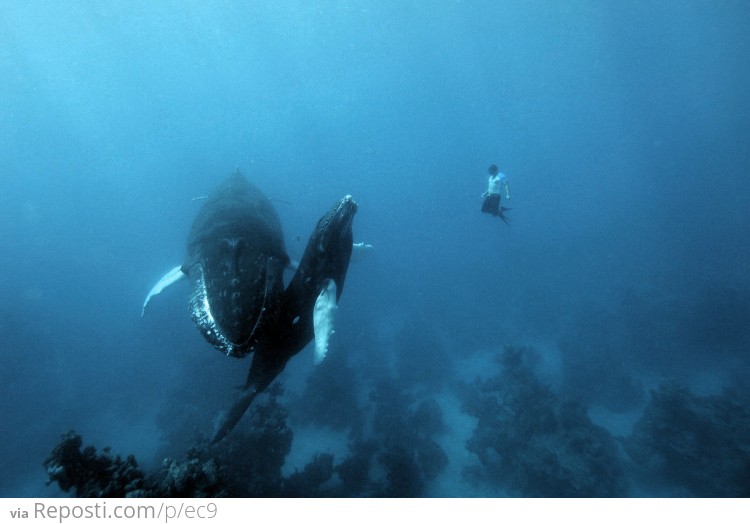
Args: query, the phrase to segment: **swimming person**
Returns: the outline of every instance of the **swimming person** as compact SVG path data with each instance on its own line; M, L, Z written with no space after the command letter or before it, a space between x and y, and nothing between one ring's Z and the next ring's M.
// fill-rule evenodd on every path
M488 188L482 195L484 200L481 211L499 217L508 224L509 222L503 212L510 209L501 206L501 188L505 193L506 199L510 199L510 191L506 175L500 172L497 166L494 164L488 168L489 175Z

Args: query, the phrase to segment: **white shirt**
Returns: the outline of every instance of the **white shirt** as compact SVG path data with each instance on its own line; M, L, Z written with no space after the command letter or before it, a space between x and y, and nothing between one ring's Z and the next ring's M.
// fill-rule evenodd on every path
M506 180L506 176L502 173L499 172L495 175L489 177L489 180L487 192L489 194L501 194L500 187L504 184Z

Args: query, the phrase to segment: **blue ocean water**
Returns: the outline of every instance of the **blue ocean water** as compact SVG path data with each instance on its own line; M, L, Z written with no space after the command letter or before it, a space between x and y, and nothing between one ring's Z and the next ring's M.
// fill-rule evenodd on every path
M249 360L228 359L208 345L189 320L186 286L174 285L156 298L141 319L143 297L163 273L181 262L190 225L205 196L237 168L272 199L281 217L288 252L299 259L317 219L346 193L359 203L353 235L375 249L350 265L328 361L313 368L311 348L293 358L265 405L293 436L270 477L260 477L251 465L268 454L262 449L242 450L247 470L227 472L238 493L365 496L748 496L750 492L750 272L750 147L750 7L747 2L547 1L286 1L276 2L3 2L0 6L0 331L3 364L0 368L0 494L4 496L66 496L42 465L66 431L76 430L86 444L135 457L146 474L157 473L165 457L181 458L211 430L214 418L246 376ZM508 175L510 226L480 211L490 163ZM288 480L323 453L333 457L324 482ZM263 411L246 415L242 431L252 433L263 420ZM241 482L252 477L256 492Z

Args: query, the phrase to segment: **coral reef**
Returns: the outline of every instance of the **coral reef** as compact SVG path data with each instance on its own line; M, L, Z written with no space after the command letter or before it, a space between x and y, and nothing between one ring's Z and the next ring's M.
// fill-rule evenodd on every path
M378 449L378 445L375 441L356 439L349 443L349 449L350 453L335 469L341 482L339 489L339 496L352 497L359 496L363 496L374 491L371 485L370 474L370 470L372 458Z
M445 429L440 408L434 399L425 399L412 410L413 399L391 381L382 381L371 394L371 399L375 405L375 412L373 418L373 439L377 444L376 459L385 472L385 478L374 491L373 496L398 497L414 497L423 495L426 484L437 476L447 465L448 459L443 449L433 440L433 436L442 433Z
M367 496L412 497L424 495L427 483L436 478L448 463L447 455L432 437L446 430L439 405L432 398L417 402L389 381L384 381L372 393L371 400L374 413L370 438L365 439L360 431L352 431L348 455L338 465L334 465L334 455L327 453L317 455L300 470L284 478L281 468L291 450L293 434L287 422L288 410L278 401L284 389L275 383L251 409L244 424L217 445L210 445L206 438L199 437L183 458L165 458L158 472L146 475L132 456L124 460L88 447L81 451L82 438L74 433L67 434L45 463L51 482L57 482L64 491L74 490L76 496L97 497L288 497ZM352 414L355 423L361 415Z
M185 459L178 459L168 458L164 459L161 470L153 481L152 493L147 496L174 497L216 497L229 496L231 492L225 487L222 469L218 462L215 458L204 458L198 450L192 448Z
M506 347L498 359L498 374L465 385L462 398L463 411L476 418L476 426L465 447L478 458L478 464L464 468L464 478L487 493L516 496L573 497L624 496L632 492L672 496L750 497L750 413L746 391L700 397L676 382L666 382L652 392L650 401L629 437L615 440L607 431L591 423L582 404L564 399L534 374L534 350L526 347ZM93 446L84 447L82 437L69 431L44 463L50 483L56 482L62 490L83 497L413 497L429 495L430 485L448 467L448 457L435 438L447 430L440 404L421 390L405 390L394 380L379 381L351 421L343 426L350 428L348 452L337 460L332 453L321 453L295 472L285 477L281 469L292 448L293 432L288 423L288 410L280 400L284 389L276 383L251 408L245 423L219 444L211 446L206 438L198 436L184 455L166 457L154 471L145 471L132 455L123 459L106 448L99 453ZM627 483L624 468L631 477Z
M642 479L660 479L664 487L681 490L671 494L704 497L750 497L750 413L737 396L729 392L719 395L702 397L694 394L685 387L673 382L665 382L654 391L642 417L636 424L630 437L623 441L627 452L642 469Z
M106 448L103 453L97 453L94 447L88 446L81 451L82 437L71 431L62 436L62 441L53 451L51 456L45 460L44 464L49 476L49 483L57 482L62 490L67 492L73 489L77 497L115 497L150 496L150 490L144 479L144 475L133 456L128 456L124 461L118 456L112 457Z
M279 496L283 490L283 477L281 471L285 458L291 450L293 433L287 422L288 413L285 407L278 401L283 392L282 386L277 383L269 387L263 401L254 405L246 416L249 422L241 427L251 429L238 431L238 435L233 438L227 438L215 446L209 448L206 443L207 457L215 457L223 466L223 471L226 482L230 487L230 496L253 497Z
M380 464L384 469L386 473L385 481L382 486L374 495L381 497L418 497L423 494L424 484L424 479L422 475L413 449L394 444L383 450L377 457Z
M331 468L327 456L318 457L317 473L304 471L307 475L305 496L368 497L416 497L425 495L428 483L433 480L444 470L448 463L448 456L433 437L445 431L442 412L438 404L432 399L417 401L390 380L384 380L377 385L370 395L370 407L373 413L369 433L354 431L350 433L349 454L337 465ZM287 482L288 491L291 495L303 492L291 489L291 482ZM319 486L310 490L316 477Z
M189 450L183 459L165 458L158 472L147 476L139 467L134 457L130 456L124 461L118 456L112 457L107 448L100 454L90 445L81 451L82 438L73 432L66 434L44 464L49 476L49 482L57 482L63 491L74 491L77 497L242 497L311 496L333 474L332 457L319 456L300 473L284 478L281 471L285 459L291 449L292 432L287 423L287 412L277 399L284 391L279 385L274 385L262 401L258 402L250 412L250 431L235 431L217 446L210 446L206 438Z
M284 486L283 495L289 497L319 497L332 495L333 493L322 488L333 476L334 472L333 462L334 458L333 454L326 453L316 455L311 462L306 465L301 472L296 472L284 479Z
M604 497L625 495L626 489L625 477L617 455L616 443L609 433L591 422L580 404L563 401L536 377L529 362L532 352L529 348L506 347L500 357L501 371L497 376L482 380L478 379L465 393L463 407L466 412L478 419L474 433L467 443L467 448L479 458L481 466L466 469L465 474L471 482L488 484L513 495L551 497Z

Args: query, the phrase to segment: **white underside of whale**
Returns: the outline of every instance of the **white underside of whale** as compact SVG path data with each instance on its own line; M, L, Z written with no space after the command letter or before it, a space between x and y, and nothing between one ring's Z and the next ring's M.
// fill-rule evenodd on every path
M337 289L336 284L332 279L328 279L315 302L313 312L313 322L315 345L313 362L316 366L324 360L329 348L331 336L335 333L334 324L337 307L336 295ZM187 277L180 266L176 266L162 277L150 290L143 304L142 316L144 316L146 308L152 298L160 293L169 286ZM211 310L207 306L206 311Z

